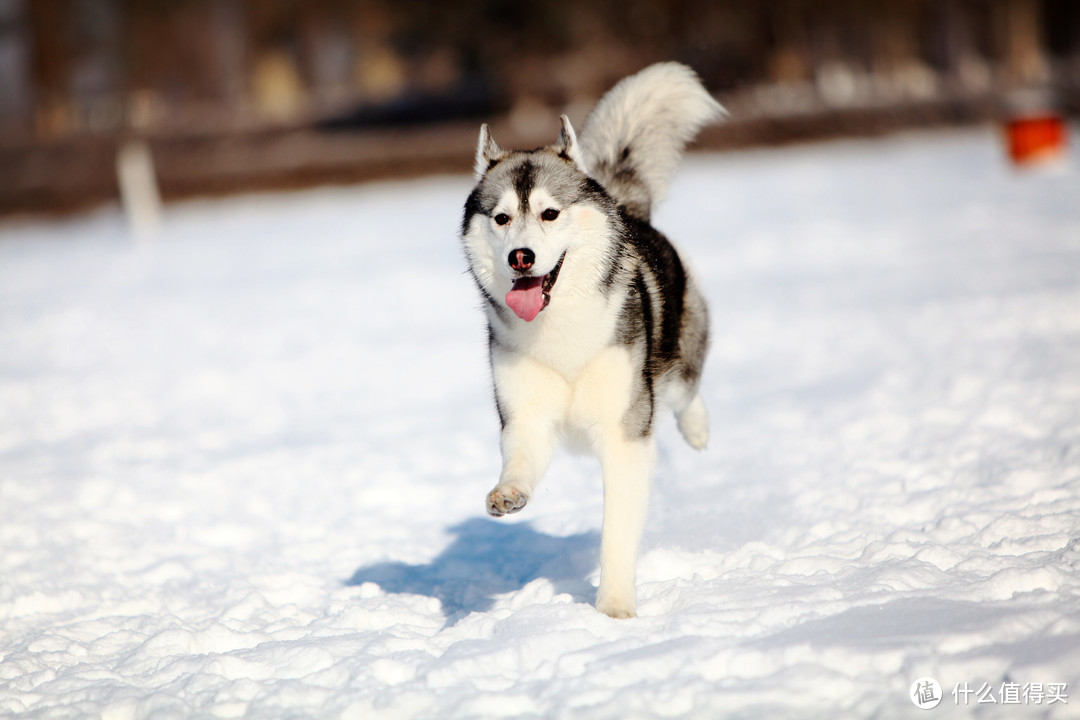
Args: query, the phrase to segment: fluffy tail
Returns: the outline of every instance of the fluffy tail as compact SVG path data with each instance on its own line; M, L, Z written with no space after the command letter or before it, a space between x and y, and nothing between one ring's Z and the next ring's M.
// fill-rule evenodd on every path
M726 115L724 108L712 98L691 69L679 63L665 62L655 64L619 82L601 99L585 123L580 141L586 167L628 213L645 220L649 219L651 207L666 194L667 187L681 157L685 144L695 136L701 127Z

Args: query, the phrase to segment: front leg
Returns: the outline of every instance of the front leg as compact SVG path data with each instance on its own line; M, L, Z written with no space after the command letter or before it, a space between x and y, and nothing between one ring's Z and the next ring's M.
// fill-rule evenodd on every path
M536 422L509 422L503 427L501 439L503 466L499 482L487 497L487 511L491 516L498 517L517 512L526 505L540 479L546 470L553 453L554 439L554 427Z
M507 351L493 352L492 362L496 396L502 425L501 446L503 465L499 482L486 498L486 511L496 518L519 511L525 506L550 463L556 439L556 427L564 419L569 393L566 381L549 369L526 357Z
M613 346L598 355L587 367L577 385L571 417L578 426L593 429L593 443L602 465L604 498L601 550L601 572L596 605L598 610L616 619L636 616L635 578L638 551L643 531L655 455L655 443L652 432L653 398L650 386L642 380L643 351L639 348Z
M602 451L604 502L601 547L601 573L596 605L597 609L614 618L636 617L636 592L635 588L637 559L645 521L655 455L655 442L651 435L645 438L627 439L619 434L605 442Z

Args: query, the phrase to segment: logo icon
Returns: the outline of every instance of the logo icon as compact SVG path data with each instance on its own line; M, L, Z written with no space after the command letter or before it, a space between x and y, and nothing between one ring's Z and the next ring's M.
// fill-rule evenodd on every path
M942 691L941 687L937 681L930 677L921 677L914 682L911 686L909 696L915 706L921 709L927 710L935 708L942 701Z

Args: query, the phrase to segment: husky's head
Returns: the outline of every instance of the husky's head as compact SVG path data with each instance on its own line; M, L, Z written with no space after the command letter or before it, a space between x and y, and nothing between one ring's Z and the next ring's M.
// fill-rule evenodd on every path
M503 151L495 144L486 125L481 127L475 162L477 184L466 203L462 237L470 269L487 300L503 316L506 306L524 321L531 322L552 300L564 265L606 235L606 223L613 210L613 201L595 180L588 176L573 128L565 115L555 144L530 151Z

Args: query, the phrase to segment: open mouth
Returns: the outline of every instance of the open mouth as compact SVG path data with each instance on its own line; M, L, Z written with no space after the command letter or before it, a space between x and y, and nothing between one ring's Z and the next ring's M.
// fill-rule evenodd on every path
M505 298L507 304L519 317L527 322L531 322L549 303L551 298L550 293L559 275L566 253L564 252L550 272L542 276L535 276L519 277L513 281L513 286Z

